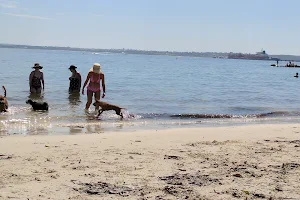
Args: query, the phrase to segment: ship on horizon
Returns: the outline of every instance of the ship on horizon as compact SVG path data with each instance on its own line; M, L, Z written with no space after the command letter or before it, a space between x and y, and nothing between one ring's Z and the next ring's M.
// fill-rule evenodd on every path
M256 60L281 60L277 58L269 57L269 56L266 52L266 51L262 49L261 51L256 53L257 54L252 54L236 53L229 53L227 58L230 59L239 59Z

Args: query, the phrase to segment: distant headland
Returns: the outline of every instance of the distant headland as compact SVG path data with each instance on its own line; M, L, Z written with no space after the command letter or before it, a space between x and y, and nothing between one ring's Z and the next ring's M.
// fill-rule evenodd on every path
M109 49L87 48L68 47L48 46L40 46L28 45L6 44L0 44L0 48L9 48L30 49L52 50L77 51L82 51L96 53L114 53L131 54L152 55L158 55L177 56L198 57L224 58L229 58L232 53L231 51L230 53L224 52L195 52L193 51L189 52L167 51L144 50L130 49ZM300 62L300 56L290 55L268 55L272 58L275 58L279 60L285 61L289 61ZM246 55L252 55L250 54L243 54Z

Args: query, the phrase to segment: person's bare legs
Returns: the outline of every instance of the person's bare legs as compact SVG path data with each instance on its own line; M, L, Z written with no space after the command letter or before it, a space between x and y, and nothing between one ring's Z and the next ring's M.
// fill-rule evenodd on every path
M41 88L37 88L36 91L37 94L41 94L42 88L40 87Z
M31 87L30 89L30 93L35 94L37 94L37 90L35 88Z
M92 102L93 92L89 90L87 90L87 99L86 108L84 109L88 110Z

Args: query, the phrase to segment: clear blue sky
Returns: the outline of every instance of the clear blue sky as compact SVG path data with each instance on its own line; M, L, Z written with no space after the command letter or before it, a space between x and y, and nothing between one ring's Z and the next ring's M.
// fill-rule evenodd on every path
M107 48L127 48L149 50L229 52L246 52L253 53L263 48L270 54L285 54L300 55L300 0L294 0L171 0L51 0L47 1L41 0L0 0L0 43L59 46Z

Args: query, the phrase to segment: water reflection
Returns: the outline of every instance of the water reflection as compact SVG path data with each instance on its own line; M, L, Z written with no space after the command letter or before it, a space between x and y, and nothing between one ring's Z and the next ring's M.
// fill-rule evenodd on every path
M91 125L90 124L86 126L86 128L87 132L85 133L102 133L104 132L104 128L102 128L100 122L99 124L95 124Z
M31 93L30 93L28 97L28 99L30 99L36 101L43 101L44 97L44 93L37 94Z
M35 126L35 125L30 127L26 130L25 134L28 135L49 135L49 131L47 127L39 126Z
M81 102L80 97L81 97L80 93L76 92L78 93L69 93L69 98L68 96L69 102L69 104L72 106L79 106Z
M9 134L8 130L4 128L0 128L0 136L2 136L9 135Z
M72 135L81 134L83 131L84 127L82 126L69 126L69 134Z

